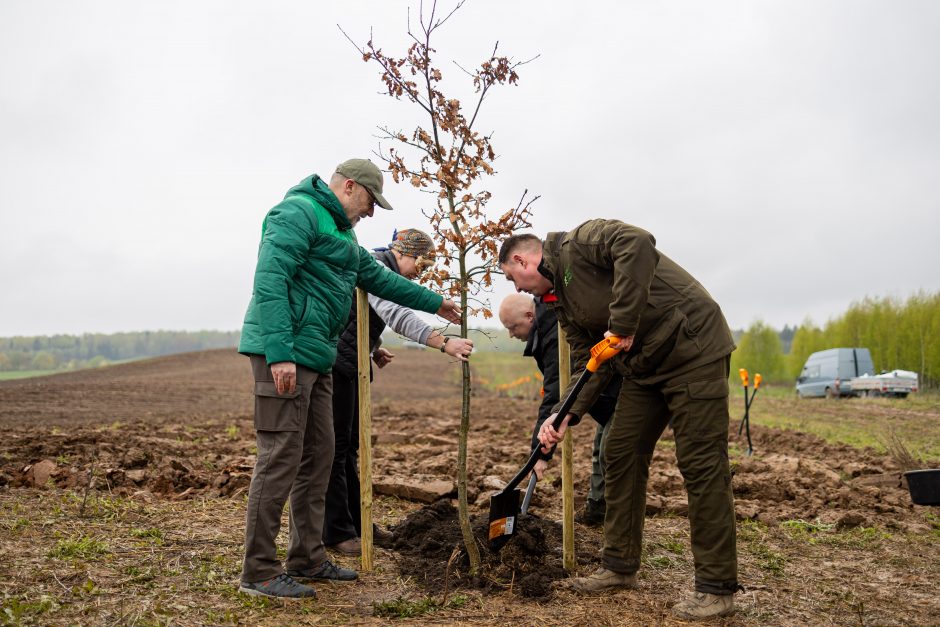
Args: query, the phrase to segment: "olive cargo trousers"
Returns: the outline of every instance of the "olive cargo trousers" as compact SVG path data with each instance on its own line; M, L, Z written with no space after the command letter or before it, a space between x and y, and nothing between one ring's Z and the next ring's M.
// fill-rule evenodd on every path
M334 449L332 410L332 377L297 365L297 390L292 394L278 394L268 365L262 356L250 355L251 366L255 382L255 423L257 448L257 458L249 490L246 519L245 554L241 579L245 583L255 583L277 576L285 570L277 556L275 540L279 532L284 504L290 499L290 525L286 567L289 571L309 569L322 564L327 558L322 539L325 499Z
M738 587L734 508L728 454L728 433L730 418L728 404L728 376L731 358L727 357L653 385L642 386L625 377L604 447L607 510L604 526L603 566L618 573L632 573L639 570L649 468L655 445L668 424L675 434L677 461L688 495L692 550L694 558L696 591L716 594L733 594Z

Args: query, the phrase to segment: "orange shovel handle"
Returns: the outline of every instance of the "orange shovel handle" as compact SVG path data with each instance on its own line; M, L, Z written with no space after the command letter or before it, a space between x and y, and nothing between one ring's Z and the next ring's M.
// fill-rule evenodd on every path
M593 373L597 371L599 366L622 351L620 348L613 348L613 344L618 344L622 339L618 336L613 335L605 338L591 348L591 356L586 366L587 370Z

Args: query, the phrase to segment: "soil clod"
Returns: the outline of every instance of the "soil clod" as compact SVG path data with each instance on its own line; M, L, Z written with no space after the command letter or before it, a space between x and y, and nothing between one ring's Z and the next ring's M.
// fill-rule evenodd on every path
M471 522L475 538L481 550L482 572L475 578L469 577L469 560L464 549L456 508L445 498L411 514L395 528L393 546L400 572L415 579L431 592L437 593L443 591L445 576L450 578L450 585L454 587L466 587L507 589L511 586L525 597L545 597L551 593L551 582L567 576L561 565L561 525L530 515L518 518L516 532L500 551L492 552L487 549L488 519L484 516L471 516ZM455 547L459 547L460 553L448 574L445 567Z

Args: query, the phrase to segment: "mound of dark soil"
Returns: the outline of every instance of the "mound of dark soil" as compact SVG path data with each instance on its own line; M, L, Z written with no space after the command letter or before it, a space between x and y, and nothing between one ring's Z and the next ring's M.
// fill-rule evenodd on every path
M527 597L544 597L550 595L552 582L568 576L562 565L562 533L560 524L530 515L518 518L515 533L499 552L490 552L487 538L488 516L472 516L471 522L482 560L482 571L475 579L469 576L469 558L464 547L456 509L449 500L442 499L411 514L393 529L397 564L402 575L411 577L433 593L442 593L445 588L474 587L486 590L512 588Z

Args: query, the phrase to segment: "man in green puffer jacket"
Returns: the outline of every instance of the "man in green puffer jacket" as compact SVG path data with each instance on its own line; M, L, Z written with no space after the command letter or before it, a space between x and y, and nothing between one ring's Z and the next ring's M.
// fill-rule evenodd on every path
M263 223L252 296L244 323L238 351L249 356L255 383L255 426L258 451L247 506L245 552L240 591L252 595L299 598L316 596L313 588L297 580L356 580L356 572L335 566L328 560L322 540L325 495L334 451L331 368L335 360L337 340L346 323L355 286L385 299L459 323L460 311L455 304L391 271L358 244L352 229L363 218L373 215L375 203L388 210L392 208L382 195L383 177L378 168L366 159L351 159L338 166L328 185L315 174L289 190L283 201L269 211ZM280 529L281 512L290 496L290 536L285 570L276 554L275 539Z

